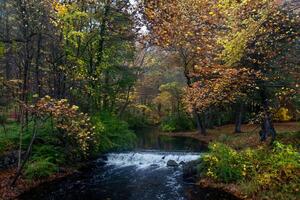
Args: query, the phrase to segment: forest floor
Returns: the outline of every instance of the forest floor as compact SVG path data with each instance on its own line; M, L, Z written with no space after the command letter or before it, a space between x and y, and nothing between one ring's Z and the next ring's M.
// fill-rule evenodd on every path
M189 132L162 133L160 135L165 135L173 137L188 137L196 139L205 144L209 144L211 142L220 142L228 145L237 150L248 148L248 147L253 148L260 146L262 144L259 139L259 134L260 126L252 124L246 124L242 126L242 133L234 133L234 125L232 124L223 126L214 128L215 129L208 129L206 135L200 135L197 131ZM285 144L290 144L300 150L300 122L288 122L286 123L275 123L274 125L277 132L277 140Z

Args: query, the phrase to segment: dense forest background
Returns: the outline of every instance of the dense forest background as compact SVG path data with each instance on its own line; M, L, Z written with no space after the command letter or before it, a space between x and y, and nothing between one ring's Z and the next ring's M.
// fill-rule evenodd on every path
M271 144L276 138L275 122L299 121L300 93L300 80L299 5L291 2L265 0L241 1L200 1L190 0L162 1L72 0L0 0L0 124L2 129L0 139L0 152L6 152L13 149L18 150L18 167L14 183L25 169L26 176L33 178L45 177L57 171L59 166L66 164L72 164L112 150L124 150L134 148L136 139L135 131L149 127L159 127L162 132L196 131L200 134L209 135L209 130L228 124L234 124L232 132L243 134L242 124L255 123L257 132L257 140L265 141L272 135Z

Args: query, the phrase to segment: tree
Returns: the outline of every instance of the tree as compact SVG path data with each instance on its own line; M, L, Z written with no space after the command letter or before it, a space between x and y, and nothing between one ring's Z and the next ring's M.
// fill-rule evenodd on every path
M220 23L222 20L220 15L215 7L217 1L197 1L193 0L185 1L178 0L176 1L167 1L163 3L154 1L147 1L144 6L144 12L147 24L153 38L152 40L155 44L175 50L179 53L187 82L188 87L192 87L192 85L196 80L193 75L196 69L195 68L204 66L208 67L213 65L213 58L219 50L216 46L216 42L218 31L221 28ZM201 118L202 111L195 107L193 111L197 120L199 131L205 134L205 128Z
M159 45L166 47L183 47L193 53L192 66L189 72L190 86L187 90L186 101L190 112L195 112L200 113L212 107L219 107L227 103L232 103L256 90L258 91L261 98L261 104L265 114L262 120L262 139L264 140L268 134L272 132L275 137L275 131L270 120L271 114L269 111L269 99L265 89L272 83L274 73L271 66L281 58L285 48L289 49L292 42L297 41L298 22L296 18L282 10L277 1L268 0L264 1L229 1L225 0L215 1L183 1L177 0L163 3L152 1L146 3L144 10L149 29L154 36L154 41ZM282 68L285 73L290 71ZM287 44L284 49L282 44Z
M136 78L136 66L133 66L135 47L134 40L135 36L133 20L129 12L129 8L130 4L126 1L115 2L108 0L103 0L86 2L81 1L67 2L59 2L54 5L58 15L57 25L61 30L64 36L64 44L66 59L64 70L71 79L71 93L76 96L84 92L89 98L89 102L81 102L84 108L91 111L97 109L115 112L123 107L122 102L127 93L131 90Z
M299 52L299 45L297 44L299 40L299 19L295 14L290 11L285 9L278 5L277 1L255 1L253 2L236 3L235 5L228 5L224 4L225 12L229 8L225 6L234 6L233 12L226 13L229 31L224 42L224 48L222 56L227 65L234 66L240 65L252 70L259 71L262 77L255 80L258 91L257 95L260 97L260 104L262 108L261 119L261 140L266 140L267 136L271 134L274 141L276 133L271 121L272 117L272 107L276 106L274 102L277 93L282 90L289 90L291 95L295 94L295 86L300 74L297 74L297 63L296 52ZM234 17L241 20L232 20Z

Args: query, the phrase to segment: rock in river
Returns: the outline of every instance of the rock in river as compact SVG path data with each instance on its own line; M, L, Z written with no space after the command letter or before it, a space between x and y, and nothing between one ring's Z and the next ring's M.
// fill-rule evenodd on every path
M168 160L167 165L167 166L172 167L177 167L178 165L179 164L175 161L173 160Z
M197 167L200 163L202 161L198 160L194 160L196 161L191 161L186 163L183 168L183 177L185 181L195 182L197 179Z

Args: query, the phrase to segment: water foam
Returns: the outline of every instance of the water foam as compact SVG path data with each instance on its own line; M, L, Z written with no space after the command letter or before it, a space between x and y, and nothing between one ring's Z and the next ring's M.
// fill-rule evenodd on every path
M177 163L184 162L186 162L185 163L190 161L199 159L201 154L199 153L194 153L174 152L131 152L127 153L111 153L107 155L107 165L112 165L118 167L135 166L139 168L146 168L155 166L160 168L162 167L166 167L169 160L173 160L177 162Z

